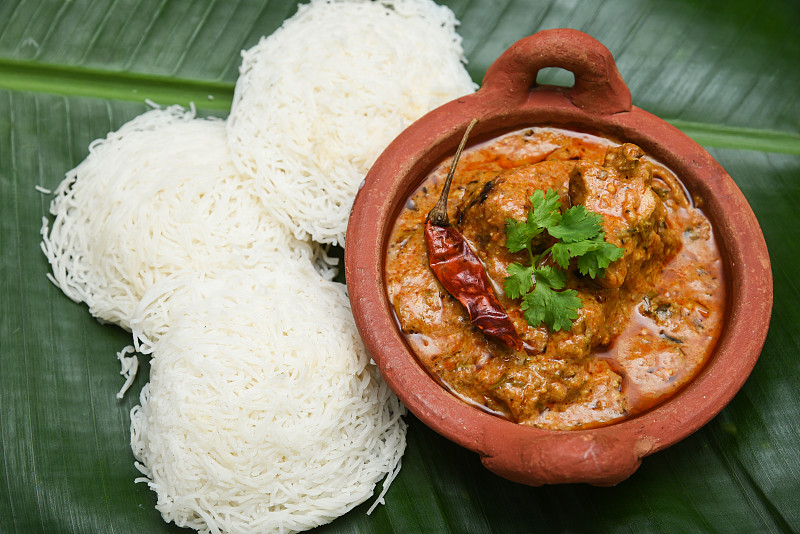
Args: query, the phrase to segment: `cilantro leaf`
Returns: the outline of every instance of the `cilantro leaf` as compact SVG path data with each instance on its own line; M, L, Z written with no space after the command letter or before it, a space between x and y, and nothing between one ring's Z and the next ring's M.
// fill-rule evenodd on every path
M582 308L582 301L577 296L577 291L571 290L555 291L545 284L537 282L532 291L524 295L521 307L524 311L524 317L531 325L537 325L543 323L552 331L567 330L571 329L573 322L577 317L577 309Z
M533 277L534 269L531 265L527 267L515 262L508 265L507 270L510 276L506 277L504 287L506 295L513 299L515 299L529 292L533 286Z
M511 298L522 298L521 308L528 323L535 327L543 323L552 331L570 330L577 316L577 312L583 305L575 290L565 288L568 268L572 259L577 257L577 267L581 274L593 278L605 276L605 270L611 263L624 255L624 250L606 241L602 227L603 219L601 214L589 211L585 206L574 206L561 213L561 202L555 190L537 190L530 196L531 208L524 223L510 218L506 221L507 247L511 253L528 250L532 263L528 267L514 261L507 268L509 275L505 280L505 292ZM546 230L557 241L545 251L533 256L531 240ZM539 267L540 259L551 254L558 267L546 265Z
M506 231L507 241L506 245L510 252L515 253L525 249L530 250L531 241L549 227L557 225L561 218L561 214L559 210L561 205L558 194L555 190L548 189L546 193L537 189L529 198L533 209L529 211L526 219L523 223L512 218L506 219Z
M564 212L558 225L553 227L548 227L548 234L567 243L573 243L595 238L602 232L602 215L588 210L582 205L578 205L572 207Z
M593 279L598 275L602 276L601 270L606 268L613 261L622 257L624 251L612 244L605 241L603 232L593 239L572 243L566 243L558 242L553 245L551 251L553 257L562 269L567 269L571 258L577 257L579 270L584 275L590 274Z
M570 259L576 255L567 243L556 242L551 249L551 253L557 264L563 269L567 269L569 265Z
M561 289L565 286L566 280L566 273L563 271L554 269L549 266L544 266L540 268L534 268L534 278L537 284L542 283L554 289Z
M532 208L529 212L526 223L530 226L535 226L541 228L547 228L548 232L551 227L558 225L562 217L560 211L561 204L558 193L552 189L548 189L545 193L540 190L536 190L529 198Z
M605 269L609 266L611 262L621 258L624 254L625 250L603 240L599 240L591 243L596 246L589 249L578 257L577 264L579 271L584 275L588 275L593 279L599 276L604 276Z
M543 229L529 226L527 222L519 222L512 218L506 219L506 232L507 240L506 245L510 252L515 253L530 247L531 240L541 233Z

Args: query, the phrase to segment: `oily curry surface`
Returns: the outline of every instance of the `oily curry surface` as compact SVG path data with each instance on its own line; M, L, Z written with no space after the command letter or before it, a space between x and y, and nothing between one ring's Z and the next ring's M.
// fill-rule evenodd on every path
M562 430L602 426L639 413L668 398L698 372L710 354L720 333L724 311L724 285L722 265L711 225L672 172L643 154L638 146L551 128L536 128L515 132L463 152L449 192L448 213L453 226L461 233L483 265L496 295L528 350L516 350L475 328L462 304L447 292L431 270L424 235L426 217L438 198L452 161L445 161L429 175L408 200L396 222L388 246L385 271L388 295L406 340L424 367L442 384L464 400L512 421L537 427ZM566 287L575 290L582 303L571 329L552 332L544 325L533 327L524 318L519 299L511 299L502 291L509 263L525 261L527 252L510 253L506 245L506 220L524 221L534 190L556 190L565 209L578 204L602 215L606 241L623 249L623 256L609 265L602 278L592 279L568 268ZM545 236L532 245L543 250L550 246Z

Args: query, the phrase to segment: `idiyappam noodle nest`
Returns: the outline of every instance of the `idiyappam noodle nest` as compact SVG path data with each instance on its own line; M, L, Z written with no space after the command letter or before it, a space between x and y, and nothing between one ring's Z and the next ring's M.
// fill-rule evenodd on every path
M400 418L403 408L376 372L356 332L344 286L307 273L296 277L287 270L259 269L221 272L213 279L194 276L169 296L177 312L167 332L154 344L150 383L142 389L140 403L131 413L131 445L145 480L158 494L157 508L166 520L204 532L296 532L327 523L372 496L375 485L389 473L385 488L397 472L405 443L405 427Z
M347 220L355 193L378 154L407 126L433 108L476 89L464 66L460 36L454 31L457 23L452 11L429 0L397 0L377 2L315 0L299 7L298 12L275 32L244 53L228 127L232 158L242 172L257 179L257 190L272 213L291 228L299 238L309 236L316 242L344 245Z
M130 317L146 290L162 278L180 271L212 272L219 269L243 269L263 264L267 256L279 251L297 259L311 259L316 253L314 244L297 239L271 215L254 192L253 180L239 173L232 163L226 144L225 124L222 120L196 119L193 111L174 106L166 109L154 109L139 116L90 145L88 158L68 173L55 192L51 204L52 224L44 221L42 248L52 267L51 279L73 300L86 303L95 318L130 329Z

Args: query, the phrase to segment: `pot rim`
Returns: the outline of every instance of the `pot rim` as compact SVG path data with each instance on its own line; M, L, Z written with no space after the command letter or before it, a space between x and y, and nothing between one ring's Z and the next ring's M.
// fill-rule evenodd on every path
M615 484L633 474L645 456L678 442L711 420L738 392L754 367L765 341L772 305L772 278L767 248L755 215L731 177L702 147L667 122L631 104L629 92L617 70L609 51L592 37L575 30L558 29L540 32L517 42L488 69L482 87L475 93L455 100L427 114L400 134L375 162L356 197L348 226L345 250L345 276L358 331L386 382L414 415L443 436L480 454L484 465L501 476L531 485L580 481L600 485ZM539 429L503 420L466 403L442 387L419 363L399 331L385 288L384 267L389 233L404 201L433 167L452 154L471 119L478 118L470 145L527 127L548 126L585 132L634 143L676 173L692 195L702 200L704 211L712 222L726 268L727 320L713 354L695 378L670 398L640 415L608 426L582 430L559 431ZM543 67L561 67L574 72L576 82L572 88L536 85L536 73Z

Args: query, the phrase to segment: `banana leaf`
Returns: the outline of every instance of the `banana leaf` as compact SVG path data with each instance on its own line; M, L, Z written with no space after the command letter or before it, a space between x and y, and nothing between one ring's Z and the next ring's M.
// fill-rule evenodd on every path
M763 353L745 386L724 411L691 437L647 459L631 478L610 489L576 484L533 488L509 482L483 469L477 455L450 443L409 415L408 447L400 474L386 496L386 504L366 516L367 503L318 530L327 533L720 532L800 532L800 262L800 4L793 0L607 0L602 2L583 0L446 0L459 19L470 74L479 83L488 65L514 41L544 28L572 27L593 35L612 51L636 105L668 120L705 146L738 183L760 221L771 256L775 294L772 320ZM133 481L138 475L129 445L129 412L149 374L145 358L133 387L122 401L114 397L122 383L115 353L130 342L126 331L96 322L83 305L72 302L47 280L48 265L39 247L42 217L47 215L50 197L36 187L52 189L88 154L88 144L146 110L146 98L161 104L196 105L201 115L227 116L242 51L276 29L297 8L294 0L3 0L0 4L0 418L0 533L148 533L184 531L163 521L155 508L155 493ZM549 69L539 81L568 84L569 74Z

